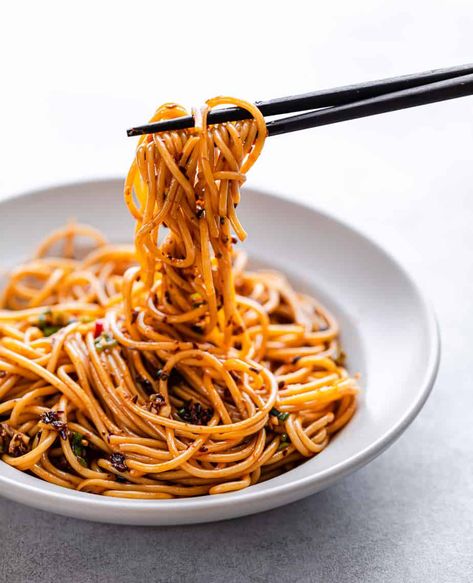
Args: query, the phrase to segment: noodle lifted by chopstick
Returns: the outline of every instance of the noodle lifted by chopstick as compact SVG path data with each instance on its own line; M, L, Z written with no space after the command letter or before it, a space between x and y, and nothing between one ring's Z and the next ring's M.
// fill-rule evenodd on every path
M136 221L135 247L111 245L92 227L71 224L53 233L39 248L35 257L9 274L0 315L0 449L4 462L60 486L110 496L153 499L215 494L237 490L287 471L326 447L332 435L348 422L355 411L357 386L344 369L338 341L338 325L332 316L312 298L295 292L283 276L274 272L245 271L245 255L234 250L234 234L241 241L247 236L236 214L245 175L261 153L265 136L265 121L256 107L236 99L216 98L195 114L196 128L142 137L125 184L125 202ZM245 107L254 119L207 127L208 108L229 104ZM169 103L158 109L152 121L186 115L184 108ZM79 238L92 241L92 248L81 258Z

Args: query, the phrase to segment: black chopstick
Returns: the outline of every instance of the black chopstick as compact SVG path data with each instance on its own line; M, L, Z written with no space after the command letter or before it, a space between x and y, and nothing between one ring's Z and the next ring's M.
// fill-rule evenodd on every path
M268 134L272 136L291 132L355 119L447 100L473 95L473 74L394 92L340 106L331 107L312 112L268 122L267 124Z
M257 106L265 116L277 115L312 109L343 105L397 91L404 90L458 77L473 73L473 64L468 64L455 67L432 70L421 73L407 75L329 89L300 95L278 98L263 102L256 102ZM194 126L194 120L191 115L178 118L144 125L127 130L128 137L152 133L190 128ZM209 113L208 122L212 124L241 120L249 118L249 113L244 109L235 107L216 110Z

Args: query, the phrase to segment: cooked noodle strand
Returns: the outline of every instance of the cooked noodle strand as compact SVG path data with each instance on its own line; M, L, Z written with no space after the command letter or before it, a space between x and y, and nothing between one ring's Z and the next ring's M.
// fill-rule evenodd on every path
M256 106L230 97L217 97L195 112L195 129L141 137L124 188L125 202L136 222L134 247L111 244L93 227L72 223L52 233L38 248L34 257L9 273L0 307L0 450L4 462L59 486L114 497L163 499L237 491L284 472L325 449L332 435L350 421L356 407L357 382L346 373L338 340L339 328L333 316L311 297L297 293L280 273L246 271L246 256L234 246L247 237L237 215L241 184L263 149L266 133L265 121ZM227 105L247 108L253 119L211 126L206 122L210 109ZM165 103L152 118L153 122L188 114L183 107Z

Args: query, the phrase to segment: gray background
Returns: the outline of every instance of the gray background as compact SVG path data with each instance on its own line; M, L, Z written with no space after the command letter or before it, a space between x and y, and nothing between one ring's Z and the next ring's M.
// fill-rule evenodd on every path
M173 528L147 528L101 525L63 518L0 499L0 583L173 581L410 582L460 582L473 581L473 164L473 98L272 138L250 176L249 185L270 189L315 205L346 220L370 234L410 268L433 301L441 326L443 353L438 381L423 411L397 443L373 463L328 490L303 501L267 513L223 523ZM136 5L83 0L72 15L72 5L52 11L52 1L9 4L2 15L1 54L9 56L2 63L2 93L0 153L0 198L25 188L81 177L124 174L134 145L123 137L124 128L147 118L157 103L173 99L194 105L210 95L228 93L255 100L472 61L473 48L471 0L367 0L326 3L300 2L268 3L240 0L238 10L252 17L238 23L246 42L226 45L235 16L235 4L209 1L182 3L190 17L179 19L179 43L173 26L159 28L160 47L172 47L172 58L161 59L155 34L142 35L142 20L175 22L174 5L144 1ZM203 59L188 64L188 40L194 40L199 22L213 33L200 35L202 55L212 51L212 68L203 67ZM21 151L26 135L18 129L25 118L39 145L25 167ZM258 28L259 36L250 42L250 31Z

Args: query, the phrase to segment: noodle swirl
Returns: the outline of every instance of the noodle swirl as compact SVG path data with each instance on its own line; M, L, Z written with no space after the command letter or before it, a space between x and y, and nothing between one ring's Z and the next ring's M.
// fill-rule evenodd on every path
M326 448L331 436L348 422L356 409L357 383L344 369L336 320L313 298L296 292L280 273L247 271L245 254L234 247L247 236L236 212L245 175L262 151L266 133L264 118L256 107L237 99L222 97L209 100L201 110L194 111L195 129L142 136L125 183L124 198L136 222L134 247L109 244L102 234L90 226L69 224L51 234L39 247L34 258L10 272L3 293L0 321L0 449L4 462L60 486L98 494L131 498L162 499L236 491L287 471ZM208 127L207 116L212 108L228 104L248 109L253 119ZM158 108L152 122L188 114L173 103Z

